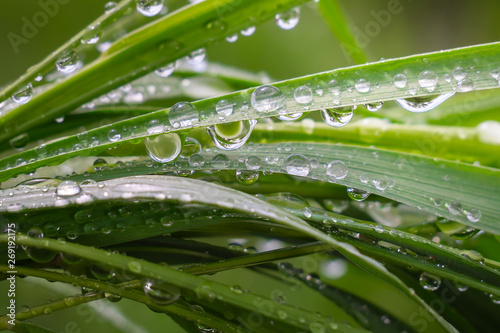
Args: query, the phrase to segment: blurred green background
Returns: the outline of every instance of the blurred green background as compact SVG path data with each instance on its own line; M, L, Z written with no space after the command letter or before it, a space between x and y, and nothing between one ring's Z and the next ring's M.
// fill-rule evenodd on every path
M498 14L500 10L500 2L492 0L482 1L450 0L433 1L427 0L352 0L340 2L350 20L351 26L359 35L368 33L372 35L362 40L371 60L404 56L413 54L500 40L500 30L498 26ZM252 37L242 37L234 44L222 42L208 48L208 59L258 71L266 71L272 78L281 79L352 65L351 61L343 53L339 44L330 32L319 13L315 9L317 5L311 2L309 6L304 6L300 23L293 31L280 30L272 21L260 26ZM45 2L58 0L1 0L0 17L0 63L3 64L0 79L1 86L15 79L31 66L38 62L102 13L104 4L109 0L64 0L68 4L60 5L59 12L26 43L19 45L19 53L15 52L8 37L11 32L20 35L24 24L23 16L32 21L33 15L42 10L38 1ZM376 22L371 13L387 9L391 5L403 8L400 13L391 15L390 21L385 28ZM187 0L168 0L169 7L175 7L188 2ZM380 29L376 30L377 23Z

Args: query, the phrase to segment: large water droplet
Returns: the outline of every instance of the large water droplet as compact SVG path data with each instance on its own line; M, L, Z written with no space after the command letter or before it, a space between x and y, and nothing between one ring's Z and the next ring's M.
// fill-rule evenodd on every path
M145 141L145 146L150 157L154 160L161 163L165 163L170 162L177 158L180 153L182 149L182 142L179 135L175 133L170 133L166 134L162 134L153 139L147 137Z
M188 158L194 154L198 154L200 153L202 148L200 143L195 139L193 138L187 137L185 140L180 156L183 158Z
M370 194L370 192L354 188L348 188L347 190L348 196L352 199L356 201L362 201L366 199Z
M78 57L77 53L73 50L69 52L68 52L61 57L56 63L56 67L58 71L64 74L68 74L72 73L76 70L78 62Z
M20 104L24 104L28 103L31 99L33 94L33 88L31 83L29 83L21 89L12 95L12 99L15 103Z
M148 280L143 281L143 289L145 293L152 302L156 304L161 306L165 306L176 302L179 298L181 294L180 289L175 286L164 283L154 280Z
M79 185L74 181L67 180L62 182L57 186L56 193L59 196L65 197L78 195L81 191L81 189Z
M219 148L225 150L234 150L239 148L244 145L250 136L252 131L256 125L257 121L252 119L253 120L246 120L228 123L218 124L213 126L207 127L208 134L209 134L214 144Z
M356 105L351 107L346 107L335 109L325 109L321 111L321 116L325 123L333 127L341 127L346 125L352 119L354 112L352 112L356 109Z
M371 89L370 84L371 83L364 79L359 79L355 84L355 89L360 93L368 93L370 90Z
M150 17L154 16L160 13L163 8L164 4L164 0L139 0L136 7L139 13L140 13L145 16Z
M456 215L457 215L461 213L463 209L461 203L456 201L455 202L451 202L448 206L448 210L451 214Z
M481 217L481 211L477 209L471 209L467 211L466 212L466 216L469 221L474 223L479 221Z
M421 286L426 290L434 291L438 289L440 286L441 282L441 278L438 276L427 273L423 272L425 273L422 273L419 279Z
M256 170L260 169L261 165L261 159L257 156L250 156L246 158L245 163L246 167L250 170Z
M284 97L281 91L277 88L273 86L266 85L256 88L252 94L251 99L251 104L253 108L259 112L268 112L276 110L283 105Z
M294 98L297 103L302 104L308 104L312 102L313 96L311 88L310 88L306 86L301 86L297 88L296 88L294 92Z
M339 160L336 160L331 162L327 165L326 172L327 175L337 180L338 179L342 179L346 177L348 173L348 169L344 162Z
M407 83L407 79L405 75L400 73L401 74L396 74L393 79L393 83L395 86L396 87L400 89L404 89L406 87Z
M106 160L102 158L99 158L95 160L93 164L93 167L96 172L101 171L103 171L107 169L108 168L108 164Z
M115 142L121 139L121 135L117 130L113 129L108 132L108 139L113 142Z
M250 185L254 183L258 180L259 176L259 172L257 171L249 171L243 170L245 171L238 171L240 170L236 171L236 177L239 182L240 183L244 185Z
M194 105L188 102L179 102L172 107L169 114L169 121L171 125L175 128L184 127L189 127L195 125L199 122L199 113L197 109L196 109Z
M282 29L287 30L293 29L298 23L300 18L300 8L296 7L286 12L278 14L275 17L277 25Z
M304 155L298 154L292 154L286 158L283 164L283 168L285 169L288 174L300 176L307 176L310 171L310 163L308 159Z
M429 97L419 97L403 99L396 99L395 101L401 106L405 109L411 112L417 112L415 113L425 112L429 111L436 107L455 94L452 92L450 93L445 93L436 97L433 96Z
M426 71L421 72L418 77L418 82L421 87L426 90L430 92L434 91L436 87L438 80L438 76L433 72L428 70L424 70Z

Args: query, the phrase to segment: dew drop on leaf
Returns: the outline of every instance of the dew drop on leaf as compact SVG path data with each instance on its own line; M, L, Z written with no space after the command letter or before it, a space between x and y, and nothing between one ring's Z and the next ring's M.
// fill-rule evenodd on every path
M369 192L362 190L354 188L348 188L347 190L348 196L352 199L356 201L362 201L366 199L370 194Z
M56 193L58 196L65 197L73 196L78 195L81 191L81 189L79 185L75 181L67 180L62 182L58 185L56 189Z
M310 163L308 159L304 155L298 154L293 154L288 156L285 160L283 164L283 168L285 169L288 174L293 175L300 176L304 176L304 177L308 175L310 171Z
M279 27L284 30L289 30L294 28L299 23L300 15L300 8L297 7L283 13L276 14L275 18L278 26Z
M254 171L248 170L250 171L245 170L241 171L240 170L236 171L236 178L238 182L244 185L249 185L253 184L258 180L259 176L259 172L258 171Z
M297 103L302 104L308 104L312 102L313 96L311 88L310 88L306 86L301 86L297 88L296 88L294 92L294 98Z
M326 174L330 177L334 178L335 179L343 179L347 176L348 172L348 169L344 162L339 160L337 160L330 162L327 166L326 170Z
M341 127L347 125L352 118L355 110L356 106L349 107L334 109L325 109L321 111L321 116L324 122L328 125L334 127Z
M150 17L154 16L158 14L162 11L164 4L164 0L139 0L136 7L138 12L145 16Z
M182 142L180 136L176 133L168 133L159 135L153 139L148 137L145 141L145 146L147 150L149 156L155 161L162 163L166 163L172 161L178 157L182 149Z
M235 122L218 124L216 125L207 127L207 131L213 142L218 148L225 150L234 150L239 148L244 145L250 136L258 120L250 119L252 120L244 120Z
M185 127L189 127L195 125L199 122L199 113L195 106L188 102L179 102L172 107L169 114L169 121L171 125L175 128Z
M73 50L64 54L56 63L56 67L58 71L64 74L69 74L73 73L76 69L78 64L78 57L77 53Z
M406 87L407 83L407 79L405 75L400 73L394 76L393 81L394 86L399 89L403 89Z
M252 94L251 99L251 104L254 109L259 112L268 112L276 110L283 106L284 97L281 91L277 87L267 85L256 88Z
M436 97L418 97L403 99L396 99L395 101L402 107L408 111L417 113L430 111L442 103L449 98L454 95L454 91L449 93L445 93Z
M425 272L420 275L419 281L421 286L426 290L434 291L438 289L440 286L441 282L441 278L438 276L436 276Z

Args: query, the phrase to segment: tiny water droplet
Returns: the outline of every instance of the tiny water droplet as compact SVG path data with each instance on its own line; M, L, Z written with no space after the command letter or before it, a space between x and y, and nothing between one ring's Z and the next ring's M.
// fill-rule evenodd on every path
M175 303L180 297L181 293L180 289L175 286L153 280L148 279L143 281L143 288L144 292L152 302L160 306L164 306Z
M434 291L438 289L440 286L441 282L441 278L438 276L427 273L423 272L425 273L422 273L419 279L419 281L422 287L426 290Z
M21 89L12 95L12 99L15 103L20 104L24 104L28 103L31 99L33 94L33 88L31 83L29 83Z
M261 165L261 159L257 156L250 156L246 158L245 163L246 167L250 170L256 170L260 169Z
M421 87L426 90L430 92L434 91L436 87L438 80L438 76L433 72L428 70L424 70L426 71L421 72L418 77L418 82L420 86Z
M371 112L375 112L379 110L383 105L383 102L381 101L382 102L374 103L365 104L366 109Z
M115 142L121 139L121 135L117 130L113 129L108 132L108 139L113 142Z
M347 125L352 118L355 110L356 106L346 107L334 109L325 109L321 111L321 116L324 122L330 126L335 127L341 127Z
M162 11L164 4L164 0L139 0L136 7L139 13L140 13L145 16L150 17L154 16L158 14Z
M407 79L405 75L400 73L398 74L396 74L393 79L393 84L394 84L396 88L403 89L406 87L407 83Z
M479 221L481 217L481 211L477 209L471 209L467 211L466 212L466 216L469 221L474 223Z
M58 71L64 74L70 74L74 72L76 70L78 62L78 57L77 53L73 50L64 54L56 63L56 67Z
M474 82L470 79L466 78L461 80L457 83L456 91L459 92L469 92L474 90L475 86Z
M355 84L355 89L360 93L368 93L371 89L370 82L364 79L359 79Z
M160 77L164 78L168 77L174 72L175 68L175 63L170 63L166 65L158 68L155 70L155 74Z
M145 146L147 150L149 156L155 161L162 163L166 163L172 161L178 157L182 149L182 142L179 135L175 133L169 133L167 134L162 134L152 139L148 137L145 141Z
M354 188L348 188L347 190L348 196L352 199L356 201L362 201L366 199L370 194L370 192Z
M298 154L292 154L287 157L282 165L288 174L299 176L307 176L310 171L310 163L308 159L304 155Z
M238 39L238 34L236 34L226 37L226 41L230 43L233 43L237 41Z
M297 7L286 12L278 14L276 14L275 19L277 24L281 29L288 30L293 29L299 23L300 15L300 9L301 8Z
M227 155L223 154L218 154L212 158L212 166L217 169L223 169L229 167L231 163Z
M62 182L58 185L56 189L56 193L58 196L65 197L78 195L81 191L81 189L79 185L74 181L67 180Z
M187 61L190 63L194 64L198 64L204 61L206 57L206 50L203 48L199 48L201 49L196 50L189 54L188 58L187 56Z
M235 103L231 102L227 100L221 99L223 100L218 101L215 108L217 113L226 117L230 116L233 112Z
M244 170L242 171L238 170L237 172L236 170L236 177L239 182L240 183L244 185L249 185L253 184L258 180L259 176L259 172L257 171L248 171Z
M451 214L456 215L457 215L461 213L463 209L461 203L456 201L455 202L451 202L448 206L448 210Z
M104 7L105 9L105 13L108 14L113 13L111 12L115 11L117 5L116 2L112 1L108 2L107 2Z
M102 158L99 158L95 160L93 164L93 167L95 171L103 171L107 169L108 167L107 161L106 160Z
M90 26L87 31L83 35L81 39L81 43L90 45L92 44L96 44L99 40L101 36L101 31L99 27L100 26Z
M459 81L465 78L466 76L466 71L461 67L458 66L453 69L452 74L455 79L455 80Z
M249 27L243 30L240 31L241 35L247 37L253 35L254 31L255 33L256 27L254 26L250 26L252 27Z

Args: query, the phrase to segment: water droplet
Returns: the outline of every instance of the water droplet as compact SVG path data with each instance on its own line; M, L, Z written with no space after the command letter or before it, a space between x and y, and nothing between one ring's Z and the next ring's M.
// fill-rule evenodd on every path
M491 73L491 77L494 79L499 79L500 75L500 71L497 69L493 70Z
M91 45L92 44L96 44L99 40L101 36L101 31L99 27L100 26L90 26L87 31L88 32L84 33L81 39L81 43L83 44L87 44Z
M152 302L160 306L164 306L175 303L179 299L181 292L179 288L175 286L153 280L143 280L143 289L145 293Z
M108 2L107 2L104 7L105 9L105 13L108 14L114 11L115 10L117 5L116 2L112 1Z
M121 139L121 135L117 130L113 129L108 132L108 139L113 142L115 142Z
M220 115L227 117L231 115L233 112L234 107L235 103L223 99L223 100L218 101L215 108L217 113Z
M302 112L298 112L296 113L289 114L283 115L279 115L278 118L279 119L283 121L293 121L298 119L302 117L303 115L303 113Z
M327 175L337 180L338 179L343 179L347 176L348 172L348 169L344 162L339 160L336 160L331 162L327 165L326 172Z
M335 96L338 96L340 93L340 87L338 82L334 79L331 79L328 84L328 88L331 94Z
M383 102L381 101L382 102L374 103L365 104L365 106L368 111L375 112L379 110L383 105Z
M418 82L420 86L421 87L426 90L430 92L434 91L436 87L438 80L438 76L433 72L428 70L424 70L426 71L421 72L418 77Z
M170 162L177 158L181 151L182 147L182 143L181 139L179 135L175 133L170 133L166 134L162 134L152 139L148 137L145 141L145 146L149 155L153 160L161 163L165 163Z
M57 186L56 193L57 195L63 197L74 196L80 193L81 189L79 185L74 181L67 180L62 182Z
M297 154L293 154L288 156L285 160L283 164L283 168L285 169L288 174L299 176L308 176L310 169L310 163L308 159L303 155Z
M393 83L395 86L396 87L400 89L404 89L406 87L407 83L407 79L405 75L400 73L401 74L396 74L393 79Z
M160 77L164 78L168 77L174 72L175 68L175 64L174 62L158 68L155 70L155 74Z
M335 127L340 127L344 126L349 123L353 116L354 112L352 112L356 109L356 105L351 107L347 107L335 109L325 109L321 111L321 116L324 122L330 126Z
M441 277L437 276L427 273L423 272L425 273L422 273L419 279L419 281L422 287L426 290L434 291L438 289L440 287L441 281Z
M244 145L250 136L253 130L257 123L257 120L252 119L250 120L246 120L228 123L217 124L213 126L207 127L207 131L211 138L214 144L219 148L225 150L234 150L239 148Z
M261 159L257 156L250 156L246 158L245 163L246 167L250 170L256 170L260 169L261 165Z
M226 168L230 166L230 161L227 155L223 154L218 154L212 158L212 166L217 169L222 169Z
M370 192L354 188L348 188L347 190L348 196L352 199L356 201L362 201L366 199L370 194Z
M370 90L371 89L370 84L371 83L364 79L359 79L355 84L355 89L360 93L368 93Z
M469 92L473 90L474 90L475 86L474 82L470 79L466 78L461 80L457 83L456 91L459 92Z
M462 206L460 202L455 202L457 201L450 203L448 206L448 210L451 214L456 215L460 214L462 211Z
M256 88L252 94L251 99L251 104L253 108L259 112L268 112L276 110L283 105L284 97L280 90L273 86L266 85Z
M239 182L240 183L244 185L250 185L254 183L258 180L259 176L259 172L257 171L238 171L240 170L236 171L236 177Z
M102 158L99 158L95 160L93 164L93 167L95 171L103 171L107 169L108 167L107 161L106 160Z
M469 221L474 223L479 221L481 217L481 211L477 209L471 209L467 211L466 212L466 216Z
M238 40L238 36L239 35L236 34L226 37L226 41L230 43L233 43L237 41Z
M432 97L419 97L404 99L396 99L395 101L401 106L405 109L411 112L415 112L417 113L430 111L442 103L449 98L455 94L452 92L450 93L445 93L436 97L430 96Z
M250 26L252 27L249 27L245 29L240 32L242 36L246 36L247 37L253 35L254 31L255 33L256 27L254 26Z
M459 81L465 78L466 74L465 70L461 67L455 67L452 72L452 74L455 79L455 80Z
M199 121L199 113L195 106L188 102L179 102L172 107L169 114L169 121L171 125L175 128L184 127L188 127L196 125Z
M20 104L24 104L28 103L31 99L33 94L33 88L31 83L29 83L21 89L12 95L12 99L15 103Z
M190 63L194 64L198 64L204 61L206 57L206 50L203 48L199 48L201 49L196 50L189 54L188 58L187 56L187 61Z
M277 25L282 29L287 30L293 29L298 24L300 17L300 8L296 7L286 12L278 14L277 13L275 17Z
M154 16L158 14L162 11L164 3L164 0L139 0L136 7L139 13L140 13L145 16L150 17Z
M301 86L297 88L296 88L294 92L294 98L297 103L302 104L308 104L312 102L313 96L312 91L309 87L305 86Z
M205 160L203 156L197 153L195 153L190 156L188 160L189 165L194 168L198 168L203 166L205 162Z
M192 155L198 153L200 153L202 148L200 143L195 139L188 136L185 140L182 150L180 154L180 157L184 158L188 158Z
M78 62L78 57L77 53L73 50L72 50L63 55L56 63L56 67L58 71L64 74L68 74L72 73L76 70Z

